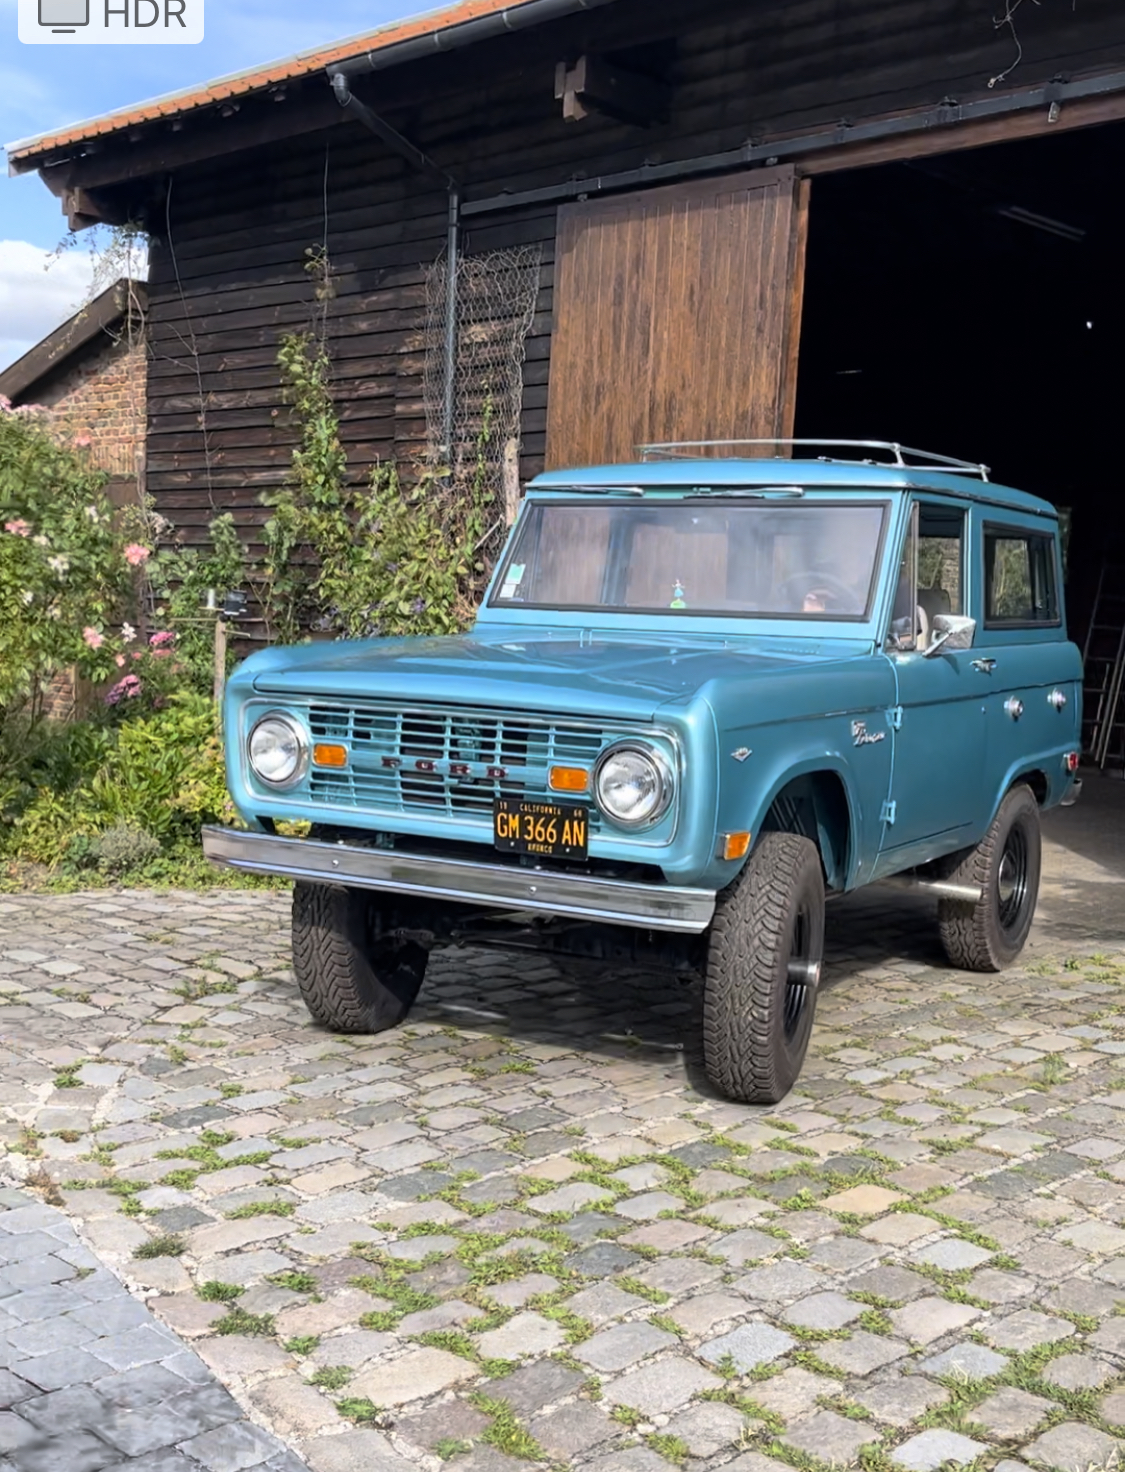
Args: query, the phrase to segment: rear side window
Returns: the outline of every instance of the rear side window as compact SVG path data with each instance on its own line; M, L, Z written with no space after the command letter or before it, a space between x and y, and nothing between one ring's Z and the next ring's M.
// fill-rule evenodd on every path
M992 525L984 528L985 602L985 621L988 626L1033 626L1059 623L1055 545L1053 536L1033 533L1017 528Z

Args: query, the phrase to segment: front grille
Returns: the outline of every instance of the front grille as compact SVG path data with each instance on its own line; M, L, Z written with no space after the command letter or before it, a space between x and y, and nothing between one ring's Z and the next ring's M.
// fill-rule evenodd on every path
M388 812L442 814L455 817L491 815L495 797L547 797L548 768L555 764L591 767L601 749L614 739L614 734L595 727L580 728L549 717L537 722L487 711L437 709L400 711L376 705L354 706L315 704L308 711L313 741L347 741L351 751L347 770L313 769L309 780L312 795L337 805ZM416 763L467 764L473 769L469 775L419 771ZM591 807L590 829L599 832L600 815ZM504 776L488 775L487 768L503 768ZM384 757L401 762L402 766L384 765Z

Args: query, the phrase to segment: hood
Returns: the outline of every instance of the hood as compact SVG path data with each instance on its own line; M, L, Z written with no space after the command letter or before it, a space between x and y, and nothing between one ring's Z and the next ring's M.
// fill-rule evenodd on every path
M841 657L838 642L829 651L803 641L799 650L751 648L742 643L577 637L568 631L568 637L521 638L472 635L315 644L263 651L251 657L239 672L239 684L249 680L256 692L286 697L378 699L621 716L650 721L659 707L688 700L717 676L740 678L779 671L808 662Z

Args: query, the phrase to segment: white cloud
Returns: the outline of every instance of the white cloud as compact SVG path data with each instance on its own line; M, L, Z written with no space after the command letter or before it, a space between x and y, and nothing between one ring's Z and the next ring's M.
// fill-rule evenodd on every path
M93 281L95 263L88 252L76 249L52 260L50 253L25 241L0 240L0 369L8 366L71 316L86 299Z

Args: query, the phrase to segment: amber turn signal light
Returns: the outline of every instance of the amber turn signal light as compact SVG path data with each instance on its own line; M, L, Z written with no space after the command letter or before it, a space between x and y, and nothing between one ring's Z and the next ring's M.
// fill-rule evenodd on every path
M313 748L313 764L321 767L342 768L347 765L348 757L347 747L338 744L318 743Z
M748 831L724 834L722 837L720 853L723 860L737 860L743 858L748 851L751 843L752 834Z
M589 783L589 774L585 769L560 766L552 766L549 771L548 785L551 790L560 792L579 793L587 791Z

